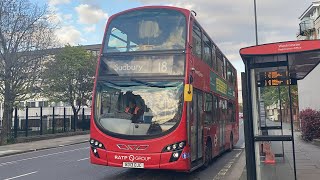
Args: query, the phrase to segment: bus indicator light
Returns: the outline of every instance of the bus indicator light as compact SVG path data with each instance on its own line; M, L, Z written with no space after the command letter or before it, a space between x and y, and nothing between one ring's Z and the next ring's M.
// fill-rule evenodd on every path
M190 154L188 153L183 153L182 156L183 159L188 159L190 156Z

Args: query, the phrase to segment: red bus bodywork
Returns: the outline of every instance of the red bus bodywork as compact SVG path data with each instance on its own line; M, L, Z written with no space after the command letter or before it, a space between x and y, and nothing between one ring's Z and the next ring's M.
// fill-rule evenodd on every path
M94 119L95 110L94 109L97 78L96 78L94 87L93 94L90 130L90 138L93 140L103 144L103 148L97 148L97 146L92 146L90 152L90 160L92 164L108 166L122 167L124 162L133 162L144 163L144 168L151 169L164 169L189 172L204 164L205 160L205 148L209 141L212 148L212 158L218 155L229 148L231 144L230 139L232 133L233 145L239 140L239 124L238 107L237 84L234 85L235 96L233 100L236 108L235 113L235 122L225 124L224 133L224 148L218 147L220 136L219 124L215 123L208 125L203 122L203 116L200 120L203 130L202 146L203 158L199 159L200 163L192 164L190 156L191 152L190 137L190 124L188 124L188 103L184 102L181 120L177 128L168 134L163 136L152 139L140 140L130 140L117 138L107 135L98 128ZM164 8L178 11L185 15L187 20L187 32L185 70L184 80L185 84L189 83L189 76L193 75L194 81L192 85L196 89L215 95L221 99L228 99L217 93L210 90L210 73L215 71L201 60L192 55L191 48L189 48L192 43L192 24L195 19L190 10L166 6L149 6L136 8L121 12L110 17L106 26L106 30L113 19L122 14L132 11L137 11L150 8L153 9L158 8L162 9ZM163 152L164 147L178 142L184 142L186 143L178 160L169 162L173 152ZM100 61L99 57L96 73L96 77L98 76ZM190 117L190 123L192 124L194 118ZM100 50L102 54L103 46ZM94 154L98 153L98 157Z

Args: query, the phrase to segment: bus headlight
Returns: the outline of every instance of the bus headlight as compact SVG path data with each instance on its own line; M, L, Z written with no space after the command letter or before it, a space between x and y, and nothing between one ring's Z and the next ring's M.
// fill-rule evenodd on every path
M100 158L99 153L98 155L98 151L95 147L91 147L91 149L95 157Z
M105 149L105 146L100 142L94 139L90 139L90 142L89 140L91 147L97 148L104 149Z
M180 151L176 151L172 152L172 154L169 162L173 162L178 160L181 154L182 150L178 150Z
M186 143L185 141L182 141L172 144L166 146L162 151L162 152L166 152L177 151L181 150L185 147Z
M174 152L172 155L173 158L178 158L179 157L179 153L178 152Z
M91 149L95 157L100 158L98 151L98 149L105 149L104 145L100 142L94 139L90 139L90 142L89 140L91 147Z

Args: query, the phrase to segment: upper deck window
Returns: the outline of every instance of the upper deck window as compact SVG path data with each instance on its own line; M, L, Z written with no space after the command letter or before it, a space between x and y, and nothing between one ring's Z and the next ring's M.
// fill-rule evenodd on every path
M193 40L192 44L193 48L192 51L194 55L201 59L202 57L202 53L201 36L201 29L195 22L193 25L192 42Z
M107 30L106 39L104 47L104 52L121 52L142 51L165 50L172 50L185 49L186 39L186 18L181 12L173 10L167 9L146 9L142 10L138 10L125 13L118 16L113 19L109 25Z
M204 56L203 58L206 63L211 67L212 67L211 54L212 49L212 45L210 44L212 44L208 37L205 35L203 36L204 46Z
M223 67L224 68L223 56L221 52L217 49L216 48L216 52L217 64L216 63L217 68L216 68L219 75L223 77L224 77L223 73L224 73Z

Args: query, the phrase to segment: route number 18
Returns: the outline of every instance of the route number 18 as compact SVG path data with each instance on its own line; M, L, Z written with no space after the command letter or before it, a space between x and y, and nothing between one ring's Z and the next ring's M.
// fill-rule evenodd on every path
M167 72L168 68L167 66L167 62L159 62L159 72Z

